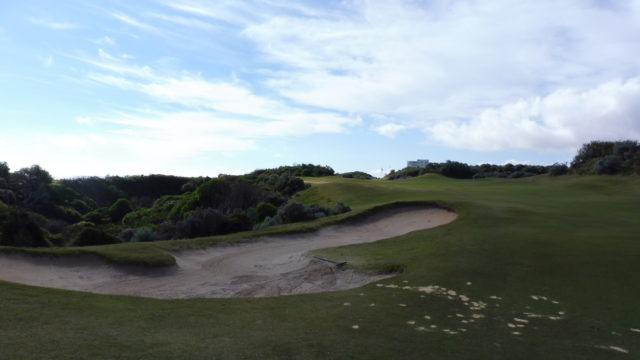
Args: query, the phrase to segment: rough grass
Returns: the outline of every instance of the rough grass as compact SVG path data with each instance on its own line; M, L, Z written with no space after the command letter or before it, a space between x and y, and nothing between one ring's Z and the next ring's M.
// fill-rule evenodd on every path
M107 296L0 283L0 359L85 358L296 359L634 359L640 357L640 334L630 329L640 329L640 261L640 179L636 177L540 177L511 180L454 180L432 175L392 182L326 178L300 196L298 201L331 203L340 199L359 212L374 206L397 201L438 201L455 207L461 217L448 225L374 243L318 251L322 256L348 261L351 266L377 271L400 266L405 270L401 275L358 289L332 293L257 299L158 300L121 296ZM233 237L155 244L157 250L206 245L219 241L233 241ZM297 231L321 226L322 222L287 227L283 231ZM446 289L427 293L427 285L438 285ZM117 245L105 251L121 251Z

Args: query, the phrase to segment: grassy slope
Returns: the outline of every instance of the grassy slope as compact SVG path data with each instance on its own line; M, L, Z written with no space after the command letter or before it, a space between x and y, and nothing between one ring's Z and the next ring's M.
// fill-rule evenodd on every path
M640 357L640 334L628 330L640 327L640 311L636 304L640 294L640 220L640 181L637 177L531 178L515 180L450 180L435 175L391 182L326 178L327 183L315 185L300 197L301 201L320 202L344 201L359 210L382 203L401 200L443 201L459 209L460 219L449 225L380 242L319 251L322 255L346 261L364 269L381 269L394 265L403 265L405 273L380 283L416 287L436 284L488 303L487 309L473 311L459 301L410 289L370 286L343 292L261 299L156 300L121 296L104 296L0 283L0 358L204 358L298 358L321 359L329 358L504 359L608 359ZM524 312L552 315L565 311L564 320L533 319L514 336L508 325L515 317L526 319ZM462 329L468 330L452 336L440 331L416 331L417 326ZM629 350L628 354L594 347L611 345ZM541 295L560 302L536 301L530 295ZM473 312L486 316L463 325ZM165 242L159 246L172 249L183 245ZM504 300L487 299L495 294Z

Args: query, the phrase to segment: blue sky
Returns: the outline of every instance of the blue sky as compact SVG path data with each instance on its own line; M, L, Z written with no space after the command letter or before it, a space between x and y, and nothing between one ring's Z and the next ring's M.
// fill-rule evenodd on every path
M456 160L474 164L517 162L543 164L570 161L580 144L593 140L640 139L640 1L549 0L317 1L299 2L279 0L232 1L173 0L125 1L0 1L0 161L7 161L13 170L38 163L58 178L87 175L166 173L180 175L235 174L292 163L314 163L332 166L337 171L362 170L376 175L405 166L407 160L425 158L435 161Z

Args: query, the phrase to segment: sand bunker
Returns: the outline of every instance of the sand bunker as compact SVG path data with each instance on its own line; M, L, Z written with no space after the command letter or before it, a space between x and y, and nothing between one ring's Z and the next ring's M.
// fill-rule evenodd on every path
M417 230L430 228L451 222L457 217L456 213L439 208L419 206L406 206L399 208L382 210L367 218L349 224L329 226L312 233L264 237L250 243L217 246L202 250L191 250L173 253L178 265L165 269L143 269L135 267L115 266L93 256L49 257L9 254L0 254L0 279L25 284L91 292L105 294L123 294L159 298L228 297L249 297L272 296L341 290L357 287L384 278L337 267L333 264L305 255L312 250L350 244L371 242L400 235Z

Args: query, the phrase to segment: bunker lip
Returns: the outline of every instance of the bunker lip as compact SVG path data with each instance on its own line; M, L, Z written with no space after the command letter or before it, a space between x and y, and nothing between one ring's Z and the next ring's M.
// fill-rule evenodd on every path
M432 203L406 203L383 206L338 224L325 227L315 232L266 236L237 244L220 245L200 250L187 250L171 253L176 259L176 266L164 269L144 268L114 265L94 256L47 257L15 254L0 254L0 280L40 286L105 294L122 294L158 298L208 298L276 296L342 290L358 287L389 276L360 273L308 255L307 252L317 249L376 241L446 224L456 219L457 213Z

